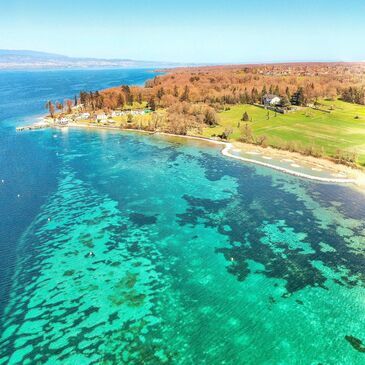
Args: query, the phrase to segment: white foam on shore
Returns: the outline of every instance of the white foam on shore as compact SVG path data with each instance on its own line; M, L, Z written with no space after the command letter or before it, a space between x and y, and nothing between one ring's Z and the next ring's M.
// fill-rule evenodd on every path
M239 156L234 155L230 153L232 147L232 143L226 143L226 145L222 152L223 155L229 157L240 160L245 162L249 162L274 169L294 176L305 178L311 180L323 182L334 183L353 183L357 182L353 179L343 178L328 178L310 175L305 173L278 166L268 163L256 160L253 160Z

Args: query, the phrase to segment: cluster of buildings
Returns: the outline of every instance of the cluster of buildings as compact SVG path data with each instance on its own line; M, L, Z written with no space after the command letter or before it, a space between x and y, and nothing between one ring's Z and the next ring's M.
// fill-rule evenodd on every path
M86 120L93 120L100 123L107 124L114 124L115 122L114 117L118 117L131 115L134 116L139 115L143 115L147 114L150 110L123 110L119 111L117 110L110 113L109 115L104 112L100 112L93 114L88 112L84 112L79 114L74 114L67 116L62 116L55 119L54 118L54 122L58 125L62 126L66 126L70 123L75 122Z
M150 111L144 110L124 110L122 111L113 111L109 114L104 113L106 112L98 113L97 113L94 117L96 121L101 123L105 122L112 123L116 123L114 122L116 121L111 118L118 117L131 115L133 116L140 115L144 115ZM89 119L91 118L87 118L85 119Z
M150 111L148 110L143 109L139 109L137 110L130 110L116 111L112 111L111 116L112 117L124 116L129 115L134 115L132 116L139 115L144 115Z

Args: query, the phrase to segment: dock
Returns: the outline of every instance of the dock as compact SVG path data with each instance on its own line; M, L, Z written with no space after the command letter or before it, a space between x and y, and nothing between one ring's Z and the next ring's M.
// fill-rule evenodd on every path
M26 131L42 129L50 127L48 124L34 124L32 125L28 125L24 126L16 127L16 131Z

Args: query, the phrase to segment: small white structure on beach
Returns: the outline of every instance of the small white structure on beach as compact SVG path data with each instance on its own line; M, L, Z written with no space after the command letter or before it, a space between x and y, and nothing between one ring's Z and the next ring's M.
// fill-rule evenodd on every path
M99 121L103 121L107 120L108 117L107 116L105 113L100 113L102 114L97 114L96 116L96 120Z
M80 116L80 119L86 120L86 119L90 118L90 113L86 112L84 114L83 112Z
M265 105L277 105L281 102L281 98L279 96L272 94L265 94L262 98L262 103Z

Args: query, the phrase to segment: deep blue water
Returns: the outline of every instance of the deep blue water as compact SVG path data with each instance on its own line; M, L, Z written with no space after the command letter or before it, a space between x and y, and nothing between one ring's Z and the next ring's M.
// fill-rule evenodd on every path
M142 84L152 73L145 70L129 70L2 72L0 78L0 364L319 364L364 364L365 324L365 196L351 187L306 181L268 169L224 158L217 148L195 141L114 131L50 130L15 133L15 126L30 121L44 112L44 101L71 98L82 89L93 90L127 83Z
M57 159L53 149L49 150L49 142L52 137L49 133L20 134L15 132L15 125L29 124L38 116L46 114L44 106L47 100L62 101L66 98L72 98L82 90L93 91L124 84L143 85L146 80L154 76L153 70L114 70L62 70L40 71L0 71L0 179L5 181L0 187L0 305L0 313L6 301L10 282L9 277L12 273L15 257L15 248L20 236L33 219L49 194L56 188L56 178L59 168ZM21 199L17 198L20 193Z

